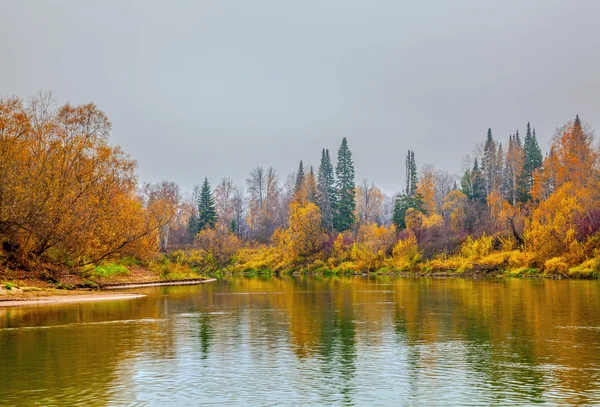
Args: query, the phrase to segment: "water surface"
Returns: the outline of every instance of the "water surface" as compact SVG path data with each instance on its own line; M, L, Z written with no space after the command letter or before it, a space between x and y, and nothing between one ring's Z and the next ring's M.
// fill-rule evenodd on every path
M600 283L595 281L563 281L430 279L335 277L242 278L236 277L200 286L160 287L137 290L148 297L123 301L22 307L0 310L0 405L217 405L463 405L600 404Z

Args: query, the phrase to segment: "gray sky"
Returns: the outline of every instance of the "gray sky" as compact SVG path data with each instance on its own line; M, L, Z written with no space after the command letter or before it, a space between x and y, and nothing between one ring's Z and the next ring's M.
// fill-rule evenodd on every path
M577 114L594 127L600 126L600 0L550 0L340 1L263 1L56 1L0 0L0 94L33 95L40 90L51 90L60 102L82 103L92 101L106 112L113 124L113 140L138 160L141 181L175 180L187 190L207 176L213 185L225 175L241 183L255 165L274 166L283 180L299 161L317 165L322 147L329 148L335 156L343 135L348 137L355 161L357 182L367 177L389 192L400 190L404 181L404 153L413 148L419 165L428 163L453 172L459 171L461 159L491 126L495 137L504 142L517 127L523 133L528 120L534 125L545 150L555 128Z

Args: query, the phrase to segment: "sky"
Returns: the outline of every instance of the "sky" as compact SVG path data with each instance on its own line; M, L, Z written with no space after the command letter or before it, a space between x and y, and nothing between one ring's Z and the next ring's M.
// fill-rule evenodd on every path
M491 128L495 138L505 142L518 128L522 135L529 120L534 127L545 151L556 128L578 115L593 127L600 127L600 0L472 0L416 1L352 0L156 1L0 0L0 95L15 95L25 98L48 89L60 103L94 103L107 114L113 125L112 142L121 145L138 163L140 181L175 181L188 191L207 177L213 185L226 176L241 184L256 165L275 167L283 181L300 163L318 166L322 147L335 157L343 136L347 137L354 156L357 184L367 177L389 194L400 190L404 183L404 159L407 149L414 149L417 165L428 164L458 174L462 158Z

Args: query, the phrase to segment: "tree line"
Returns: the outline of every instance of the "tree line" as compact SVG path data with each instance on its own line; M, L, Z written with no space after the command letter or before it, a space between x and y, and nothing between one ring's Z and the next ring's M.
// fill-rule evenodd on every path
M237 185L229 178L224 178L212 189L208 179L187 194L172 182L146 183L139 186L135 175L136 163L117 146L109 144L110 121L94 104L58 106L47 93L25 101L14 97L0 99L0 223L1 261L24 267L35 261L78 266L117 256L153 257L159 250L170 251L180 248L196 248L201 251L193 266L227 267L257 269L302 267L360 272L387 269L446 269L466 267L478 262L523 270L532 269L568 273L575 267L600 271L600 152L593 130L577 116L557 130L545 155L540 147L534 127L527 123L523 140L518 130L504 143L494 137L491 129L462 161L462 172L456 175L427 164L418 168L416 151L408 150L405 158L406 174L401 192L390 197L368 179L357 183L350 142L344 137L335 155L322 146L318 167L300 160L296 171L282 180L274 167L257 166L248 175L243 185Z

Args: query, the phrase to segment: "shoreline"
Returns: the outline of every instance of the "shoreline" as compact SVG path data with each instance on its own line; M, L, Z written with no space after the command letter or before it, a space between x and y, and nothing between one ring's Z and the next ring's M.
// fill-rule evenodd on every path
M6 307L39 305L64 304L86 302L90 302L114 300L127 300L145 297L145 294L127 293L102 293L104 294L95 293L93 294L75 294L67 295L43 296L34 298L14 299L0 299L0 308Z
M126 293L108 292L124 289L128 289L163 286L194 285L200 285L209 282L215 282L216 278L203 278L198 279L140 282L136 283L132 282L109 284L103 286L101 290L92 292L88 290L80 289L70 290L44 289L33 291L21 290L16 293L7 295L0 290L0 308L17 306L58 304L115 300L124 300L140 298L146 296L144 294L132 293Z

